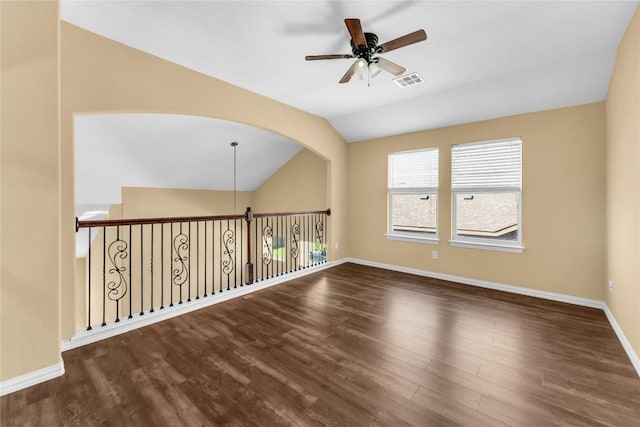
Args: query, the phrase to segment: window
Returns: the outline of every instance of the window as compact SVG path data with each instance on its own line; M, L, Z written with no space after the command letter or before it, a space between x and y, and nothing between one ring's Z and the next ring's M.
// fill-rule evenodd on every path
M513 139L457 145L452 147L452 170L453 238L451 244L455 246L470 246L482 248L518 252L522 251L521 202L521 169L522 161L521 148L522 142L518 137Z
M389 222L387 238L394 239L437 242L438 161L438 148L425 150L393 153L389 155L388 160Z

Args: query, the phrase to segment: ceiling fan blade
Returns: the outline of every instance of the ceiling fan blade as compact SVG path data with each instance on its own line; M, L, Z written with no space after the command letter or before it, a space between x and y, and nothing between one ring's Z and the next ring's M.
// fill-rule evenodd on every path
M329 55L313 55L305 56L305 60L309 61L312 60L317 60L336 59L340 59L353 58L353 55L347 54L333 54Z
M352 65L340 80L339 83L345 83L349 82L355 73L356 70L361 59L357 59Z
M378 59L378 63L382 69L388 72L397 76L400 75L406 71L407 70L403 67L399 65L387 60L383 58L376 58Z
M378 44L377 51L381 53L386 52L426 40L427 38L426 32L422 29L379 45Z
M350 34L352 40L355 46L362 46L366 48L367 44L364 33L362 29L360 19L345 19L345 23Z

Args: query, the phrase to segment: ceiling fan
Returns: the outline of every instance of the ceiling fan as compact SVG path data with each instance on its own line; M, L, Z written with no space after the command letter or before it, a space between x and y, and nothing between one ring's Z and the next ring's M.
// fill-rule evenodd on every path
M353 53L349 54L315 55L305 56L305 60L345 59L350 58L358 58L351 66L340 80L339 83L344 83L349 82L354 75L362 80L365 69L370 77L374 77L383 70L395 75L400 75L407 70L403 67L376 55L383 53L426 40L427 38L426 32L422 29L405 35L385 43L379 44L377 35L372 33L363 32L360 19L345 19L345 23L351 37L350 45Z

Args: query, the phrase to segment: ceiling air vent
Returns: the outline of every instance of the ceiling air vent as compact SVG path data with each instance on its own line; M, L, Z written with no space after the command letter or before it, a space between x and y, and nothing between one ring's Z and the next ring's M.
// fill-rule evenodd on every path
M410 74L393 79L394 82L401 87L404 88L417 85L423 83L423 78L416 73L412 73Z

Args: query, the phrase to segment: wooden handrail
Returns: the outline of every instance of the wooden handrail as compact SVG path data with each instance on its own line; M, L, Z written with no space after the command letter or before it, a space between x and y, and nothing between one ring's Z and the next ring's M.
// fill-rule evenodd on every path
M247 213L240 215L197 216L183 217L168 217L131 219L93 220L82 221L76 218L76 231L82 228L114 226L120 226L169 223L189 222L208 221L225 220L247 219L251 208L247 208ZM285 213L252 213L253 218L259 217L282 216L317 214L322 214L331 215L331 209L317 211L283 212Z
M220 220L226 220L245 219L245 215L221 215L217 216L202 216L180 217L143 218L141 219L124 219L102 220L97 220L81 221L76 218L76 232L81 228L113 226L139 225L148 224L175 223L184 222L190 222Z
M329 216L331 215L331 209L326 209L328 210L312 211L289 212L273 213L253 213L254 218L264 217L277 216L290 216L297 215L320 214L325 214Z

